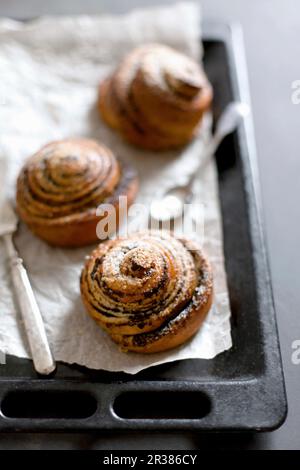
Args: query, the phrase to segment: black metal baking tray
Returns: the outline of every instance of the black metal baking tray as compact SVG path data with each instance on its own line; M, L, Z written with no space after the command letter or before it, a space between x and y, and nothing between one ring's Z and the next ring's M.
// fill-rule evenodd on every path
M0 366L0 400L1 406L0 431L33 431L162 430L243 431L260 431L273 430L282 424L286 416L287 405L269 272L261 222L256 168L254 139L250 119L233 135L225 139L217 154L221 206L222 210L226 266L232 311L232 326L233 348L212 360L187 360L151 368L134 376L90 370L82 367L59 364L55 376L45 379L39 378L33 370L31 361L8 357L6 365ZM208 23L204 27L205 67L215 89L214 116L218 116L227 103L233 100L248 101L248 89L242 35L239 27Z

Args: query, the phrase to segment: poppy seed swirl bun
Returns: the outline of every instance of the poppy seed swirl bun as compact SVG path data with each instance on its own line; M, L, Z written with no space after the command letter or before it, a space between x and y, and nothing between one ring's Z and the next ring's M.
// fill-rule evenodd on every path
M22 220L26 223L33 233L50 244L58 246L71 247L82 246L99 241L96 232L96 227L101 218L95 214L97 209L101 204L113 204L118 213L119 196L128 196L128 205L132 203L137 190L137 181L135 172L130 168L120 164L111 151L106 147L98 142L87 139L68 139L50 143L41 148L38 152L27 160L19 175L17 183L17 210Z
M99 99L99 109L102 117L106 123L114 129L119 131L128 142L140 147L155 150L167 150L185 145L193 138L205 112L210 106L212 99L212 88L201 66L190 58L176 51L169 47L157 44L146 44L135 49L123 60L115 72L100 84Z
M147 231L134 234L128 238L107 241L97 247L88 259L81 275L81 295L87 311L123 350L145 353L159 352L173 348L183 343L196 333L211 307L213 294L213 284L211 266L201 251L193 242L183 239L177 239L172 233L155 231Z

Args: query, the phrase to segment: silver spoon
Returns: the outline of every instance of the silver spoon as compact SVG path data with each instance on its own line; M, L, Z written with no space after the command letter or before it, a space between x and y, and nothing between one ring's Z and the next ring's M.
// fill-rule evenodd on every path
M205 156L204 158L185 184L175 186L165 192L157 199L152 203L150 211L151 218L157 221L166 222L177 218L182 215L185 204L191 201L193 197L193 184L200 170L204 168L216 151L223 139L237 128L240 123L249 113L249 107L246 103L238 102L231 102L225 109L218 120L215 132L205 152Z

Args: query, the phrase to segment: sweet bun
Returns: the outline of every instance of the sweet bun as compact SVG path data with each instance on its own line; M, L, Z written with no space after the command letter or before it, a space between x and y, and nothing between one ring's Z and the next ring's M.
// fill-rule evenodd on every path
M96 213L97 208L103 204L112 204L118 217L119 203L119 196L127 196L128 206L133 202L137 189L137 179L135 171L131 168L119 163L112 152L106 147L97 141L86 139L69 139L49 143L27 160L20 173L17 182L17 210L21 218L35 235L52 245L64 247L78 247L99 241L99 237L96 232L96 227L101 218Z
M81 295L87 311L94 319L124 351L132 351L142 353L152 353L168 350L182 344L194 335L199 329L211 307L213 295L213 281L212 272L209 262L197 245L185 239L178 239L171 233L160 231L146 231L134 234L127 238L106 241L95 249L87 261L81 276Z
M155 150L165 150L182 146L186 144L195 136L205 112L210 106L212 99L212 88L201 66L190 58L176 51L169 47L157 44L150 44L139 47L126 56L114 73L100 84L99 99L99 108L101 116L108 125L121 133L126 140L133 144L143 148Z

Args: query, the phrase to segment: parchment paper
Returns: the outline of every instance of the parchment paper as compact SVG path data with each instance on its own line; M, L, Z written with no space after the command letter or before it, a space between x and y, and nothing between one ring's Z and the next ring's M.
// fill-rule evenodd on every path
M140 43L154 41L167 44L199 60L202 53L200 40L200 12L194 4L182 3L178 5L134 12L125 16L115 17L111 16L47 17L24 24L8 20L0 20L0 159L9 166L9 174L1 184L2 194L5 186L10 197L13 197L15 180L22 162L42 145L52 140L72 136L84 136L99 139L111 147L118 157L132 162L137 167L141 180L138 202L148 203L156 192L186 179L203 156L203 149L209 137L209 115L200 136L184 150L160 154L138 150L126 144L100 121L95 105L98 84L116 65L124 54ZM223 260L221 221L215 165L212 160L199 177L196 202L204 204L205 225L204 244L213 264L215 281L215 300L213 308L199 333L188 343L172 351L153 355L125 354L120 351L85 312L81 302L79 290L79 275L85 258L93 247L71 250L51 248L34 237L22 223L16 240L19 251L25 262L45 323L48 336L56 360L84 365L90 368L135 373L150 366L187 358L211 358L231 347L230 312ZM0 246L0 351L20 357L30 357L21 319L14 302L4 246L1 241ZM3 179L4 172L0 170Z

